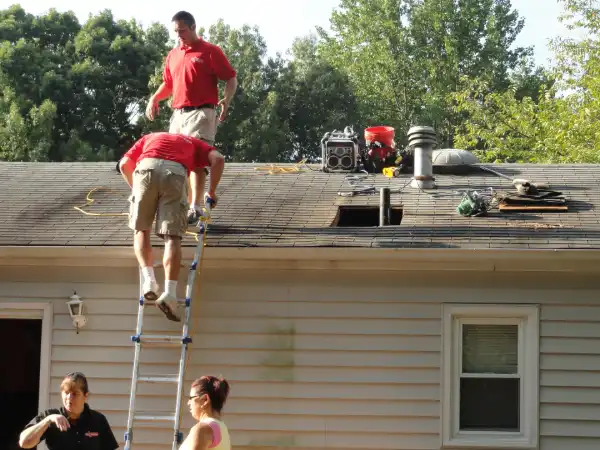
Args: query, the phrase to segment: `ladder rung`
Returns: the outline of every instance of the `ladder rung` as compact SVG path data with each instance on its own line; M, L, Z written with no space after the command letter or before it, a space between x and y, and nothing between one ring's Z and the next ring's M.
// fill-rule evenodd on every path
M178 383L178 376L174 375L152 375L148 374L148 375L139 376L137 380L141 382L156 383Z
M186 336L168 335L147 335L143 334L141 335L135 335L131 338L133 342L138 342L148 344L157 344L162 343L172 344L176 344L191 343L191 338Z
M133 417L136 421L155 422L167 422L176 420L174 415L161 415L141 414L137 414Z
M155 300L151 300L143 299L144 306L155 306L156 301ZM185 306L186 304L186 299L184 298L179 298L181 299L177 299L177 302L178 306Z

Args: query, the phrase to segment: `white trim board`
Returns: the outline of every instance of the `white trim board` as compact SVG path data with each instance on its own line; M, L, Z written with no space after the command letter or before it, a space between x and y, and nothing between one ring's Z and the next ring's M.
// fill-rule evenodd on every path
M43 411L49 408L50 398L50 371L52 340L53 316L53 309L52 302L17 302L12 303L0 302L0 319L42 319L41 344L39 388L38 411ZM45 442L41 442L38 446L38 450L47 450Z
M567 249L563 250L529 249L439 249L338 247L334 248L304 247L285 248L271 247L206 247L203 262L203 268L247 269L270 268L292 270L304 269L311 270L325 269L330 270L391 271L395 270L408 271L494 272L527 273L540 271L587 274L600 274L600 250L588 249L583 250ZM0 246L0 266L107 267L138 267L131 247L120 247L92 246L86 247ZM194 247L183 247L183 260L193 259ZM162 257L162 250L157 248L156 258Z

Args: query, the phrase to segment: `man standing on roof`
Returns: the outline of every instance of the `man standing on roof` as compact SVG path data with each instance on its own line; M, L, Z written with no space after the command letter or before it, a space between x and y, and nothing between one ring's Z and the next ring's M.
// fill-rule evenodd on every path
M146 109L146 114L149 120L153 120L158 111L160 101L173 96L172 104L173 112L170 122L169 132L185 134L201 139L210 145L214 145L217 125L217 106L221 106L218 121L225 121L229 107L237 88L236 72L232 67L221 48L202 39L197 35L195 19L189 12L181 11L173 15L172 22L180 44L171 50L166 57L163 73L163 82L150 99ZM200 197L204 188L207 171L199 170L190 172L191 196L192 206L189 211L188 218L190 224L196 223L201 214L203 201ZM218 80L226 81L223 100L218 100Z
M211 167L208 197L213 198L224 169L224 158L216 149L205 142L190 136L159 132L148 134L139 139L121 159L118 166L125 180L132 189L130 200L129 226L134 232L134 250L143 275L142 287L144 297L149 300L156 300L156 304L168 319L179 322L180 318L176 314L177 300L176 291L181 265L181 240L188 228L187 217L188 206L187 178L190 171ZM154 274L150 230L155 219L154 233L163 239L165 247L163 261L165 273L165 291L158 297L158 285Z

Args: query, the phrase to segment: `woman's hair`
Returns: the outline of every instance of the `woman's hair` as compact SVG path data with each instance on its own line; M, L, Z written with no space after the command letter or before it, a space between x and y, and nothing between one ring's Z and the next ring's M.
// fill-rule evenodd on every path
M199 395L207 394L210 400L212 409L219 413L220 413L227 399L230 390L229 383L224 378L220 377L219 378L212 376L203 376L195 380L192 384L192 388L196 390Z
M83 373L79 372L71 372L65 376L61 384L61 390L66 391L72 390L74 388L79 388L84 394L88 394L89 391L87 379Z

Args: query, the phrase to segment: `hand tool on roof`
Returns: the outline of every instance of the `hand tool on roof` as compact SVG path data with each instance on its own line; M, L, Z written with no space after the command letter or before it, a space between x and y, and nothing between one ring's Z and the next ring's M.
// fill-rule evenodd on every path
M493 189L489 188L490 192L489 194L472 190L468 190L463 193L461 200L456 209L461 216L468 217L472 217L485 216L492 208L496 206L498 201L497 196Z
M510 180L519 193L526 195L531 194L535 194L539 192L539 190L545 190L549 189L549 185L545 183L533 183L526 179L517 178L515 179L482 165L478 165L483 170L489 172L506 179Z
M188 346L192 341L189 324L191 314L190 309L193 297L195 280L198 268L202 261L211 208L214 202L211 198L207 196L203 214L197 225L199 238L196 247L193 261L190 266L186 288L185 299L177 301L184 304L185 311L181 336L177 335L148 335L143 333L144 308L155 303L145 299L142 292L142 274L140 269L140 292L137 321L136 334L131 338L135 345L127 427L125 434L125 450L130 450L133 442L134 434L133 428L135 423L159 423L163 422L172 423L174 433L171 450L176 450L182 441L183 435L180 431L183 385L189 355ZM181 345L181 351L177 374L167 375L139 374L140 357L142 346L165 345ZM176 384L175 412L171 413L138 412L136 408L136 401L138 382L147 383Z

